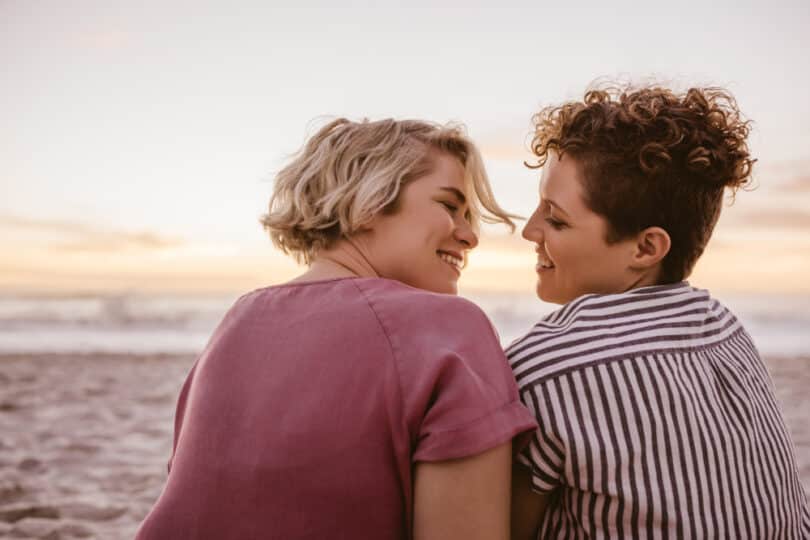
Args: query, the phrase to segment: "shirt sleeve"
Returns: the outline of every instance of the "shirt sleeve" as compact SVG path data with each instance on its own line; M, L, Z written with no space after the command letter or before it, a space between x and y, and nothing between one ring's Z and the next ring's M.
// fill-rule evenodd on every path
M566 413L553 402L551 394L542 382L521 389L521 398L527 407L534 415L538 423L538 427L532 434L528 443L518 455L517 461L531 470L532 485L535 491L542 493L551 491L559 486L563 479L566 456L566 447L560 435L560 426L557 421Z
M500 445L537 427L534 418L520 401L515 380L490 321L477 306L463 299L451 297L431 307L428 318L420 311L420 320L413 321L415 333L404 336L404 328L400 326L395 346L395 357L398 364L406 417L411 429L413 461L437 461L472 456Z
M187 404L189 391L196 371L197 362L195 362L181 389L176 408L174 423L174 432L172 450L167 463L167 473L170 473L172 468L182 427Z

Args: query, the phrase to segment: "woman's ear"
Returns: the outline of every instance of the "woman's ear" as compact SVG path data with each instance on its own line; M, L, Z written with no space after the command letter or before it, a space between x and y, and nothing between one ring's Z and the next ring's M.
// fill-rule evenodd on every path
M668 233L663 229L659 227L649 227L638 233L630 267L635 270L646 270L656 265L666 256L670 249L671 245L671 240Z

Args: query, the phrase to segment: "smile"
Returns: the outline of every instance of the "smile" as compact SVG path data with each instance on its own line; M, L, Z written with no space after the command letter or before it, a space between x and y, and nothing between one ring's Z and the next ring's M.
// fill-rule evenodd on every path
M540 272L540 271L552 269L555 267L551 260L538 253L538 261L536 267L536 271Z
M456 272L460 273L463 263L463 259L456 255L448 252L442 251L437 251L438 256L445 262L452 266Z

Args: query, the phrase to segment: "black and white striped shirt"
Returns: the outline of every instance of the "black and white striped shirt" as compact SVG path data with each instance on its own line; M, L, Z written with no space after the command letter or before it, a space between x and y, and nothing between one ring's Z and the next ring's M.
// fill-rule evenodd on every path
M531 469L534 488L541 492L555 491L540 529L540 538L810 538L810 511L797 471L793 446L774 396L771 379L749 335L731 312L703 291L682 283L637 289L617 295L585 295L539 321L527 335L513 343L506 351L526 405L535 413L540 427L519 459Z

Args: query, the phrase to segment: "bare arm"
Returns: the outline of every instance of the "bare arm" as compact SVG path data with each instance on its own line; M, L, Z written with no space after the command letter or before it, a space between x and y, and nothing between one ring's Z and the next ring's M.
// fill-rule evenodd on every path
M461 459L438 462L418 462L415 468L414 481L414 540L448 539L483 540L506 540L509 536L509 514L511 447L511 441L500 446L477 455Z
M512 540L535 540L549 501L550 493L541 494L533 491L530 470L521 464L515 463L512 468L511 526L512 530Z

